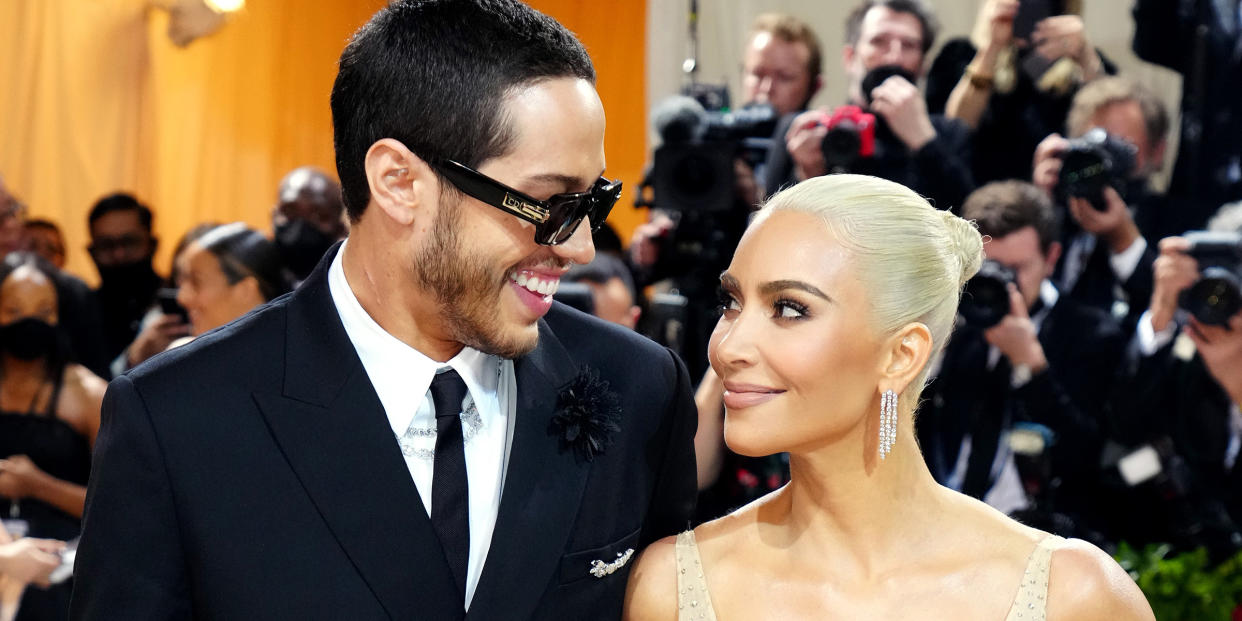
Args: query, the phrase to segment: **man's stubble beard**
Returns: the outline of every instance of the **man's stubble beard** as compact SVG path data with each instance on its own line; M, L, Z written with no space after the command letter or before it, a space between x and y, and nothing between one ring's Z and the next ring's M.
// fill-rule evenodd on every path
M482 352L508 359L515 359L533 350L538 338L525 338L521 335L507 335L499 314L500 297L508 279L508 268L498 273L479 257L467 255L462 248L462 238L458 235L463 197L458 196L455 201L446 195L441 198L441 206L432 225L430 239L416 254L412 270L421 287L432 294L440 308L440 315L451 337L458 342Z

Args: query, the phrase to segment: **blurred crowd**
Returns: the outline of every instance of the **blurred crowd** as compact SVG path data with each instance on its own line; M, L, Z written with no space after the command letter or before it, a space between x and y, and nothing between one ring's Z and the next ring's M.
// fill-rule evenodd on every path
M174 247L171 274L157 273L153 261L159 241L152 225L158 213L127 192L101 197L88 211L89 251L100 276L96 289L65 270L65 240L56 222L25 217L27 209L12 189L0 185L0 384L0 619L66 619L70 590L69 579L107 382L151 357L237 319L258 306L292 290L348 230L338 183L320 170L304 166L288 173L277 188L270 234L239 223L202 223L185 232Z
M935 368L916 421L921 448L937 480L1040 528L1112 548L1121 541L1205 548L1217 559L1242 549L1242 195L1242 4L1209 0L1135 0L1133 50L1144 60L1170 68L1184 77L1178 128L1149 88L1119 71L1088 39L1080 1L986 0L970 33L958 33L928 57L941 34L933 11L921 0L866 0L849 15L840 66L827 62L813 29L792 15L762 14L741 51L744 110L754 114L743 136L736 120L720 121L703 91L694 89L655 119L663 141L652 161L651 219L636 230L628 247L607 225L595 234L596 259L572 269L555 297L568 305L636 330L677 351L698 378L700 519L712 519L787 482L784 456L736 455L723 445L722 385L706 365L706 343L717 319L717 281L756 206L777 190L809 177L844 172L869 174L902 183L977 224L987 237L985 267L966 289L955 335ZM18 189L0 184L0 582L0 618L64 618L73 552L107 380L296 288L348 229L337 182L320 170L299 167L281 180L268 232L237 223L202 223L177 239L169 275L154 268L158 209L127 193L109 194L88 207L89 251L100 276L96 289L65 270L65 241L57 222L28 217ZM848 83L848 100L831 109L807 109L814 94L829 79ZM1151 187L1172 132L1181 132L1168 191ZM722 173L705 183L697 176L714 166Z

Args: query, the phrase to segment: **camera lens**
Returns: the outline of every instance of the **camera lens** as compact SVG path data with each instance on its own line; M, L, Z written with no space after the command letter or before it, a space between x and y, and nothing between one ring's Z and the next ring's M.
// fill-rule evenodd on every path
M861 139L858 128L855 123L849 120L841 120L825 134L822 144L822 150L827 168L831 171L842 168L847 168L858 159L861 148Z
M1208 267L1202 272L1202 277L1182 294L1179 304L1204 324L1226 326L1230 318L1242 309L1242 287L1237 275L1226 269L1219 267Z
M959 311L968 325L982 329L989 328L999 323L1009 313L1010 303L1007 285L1016 280L1013 271L995 261L989 260L984 262L978 274L967 282L962 298Z

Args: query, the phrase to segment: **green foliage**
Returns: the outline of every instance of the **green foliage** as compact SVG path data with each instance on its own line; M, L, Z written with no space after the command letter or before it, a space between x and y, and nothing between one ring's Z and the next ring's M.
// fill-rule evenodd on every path
M1117 551L1116 559L1137 583L1160 621L1230 621L1232 613L1242 602L1242 552L1214 567L1209 566L1208 555L1203 548L1168 558L1171 548L1167 545L1148 545L1140 551L1123 542Z

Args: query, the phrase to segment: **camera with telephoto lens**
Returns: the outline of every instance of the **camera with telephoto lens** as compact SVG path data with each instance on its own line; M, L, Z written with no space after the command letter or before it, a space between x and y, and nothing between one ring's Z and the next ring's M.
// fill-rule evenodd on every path
M1242 232L1190 231L1183 236L1189 244L1186 254L1196 259L1200 268L1200 278L1179 295L1179 306L1189 312L1203 324L1226 326L1230 318L1242 309Z
M965 287L959 307L959 313L968 325L980 329L987 329L999 323L1010 312L1010 296L1007 284L1016 283L1016 275L1014 271L994 260L985 260L978 273L968 281Z
M1108 209L1102 193L1105 187L1112 187L1124 200L1128 191L1128 181L1134 168L1137 148L1125 140L1111 135L1101 128L1093 128L1081 136L1070 140L1068 146L1061 156L1062 164L1058 177L1057 192L1059 198L1072 197L1087 199L1095 210L1103 212Z

